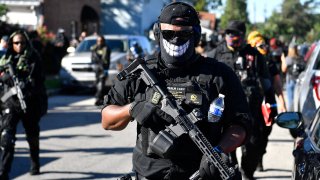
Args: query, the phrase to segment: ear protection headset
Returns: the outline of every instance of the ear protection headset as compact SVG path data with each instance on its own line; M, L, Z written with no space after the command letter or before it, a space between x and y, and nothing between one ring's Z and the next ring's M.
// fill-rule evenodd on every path
M201 26L199 25L194 25L193 28L195 40L195 46L197 46L200 41L201 35ZM158 23L157 21L153 26L153 31L155 39L156 42L159 43L160 35L161 32L160 27L159 21L158 19ZM171 3L162 8L161 12L166 8L172 5L178 4L182 4L182 5L190 7L192 9L195 9L192 6L186 3L182 2L174 2L172 3ZM194 14L196 14L198 13L194 10ZM157 18L159 19L160 16Z

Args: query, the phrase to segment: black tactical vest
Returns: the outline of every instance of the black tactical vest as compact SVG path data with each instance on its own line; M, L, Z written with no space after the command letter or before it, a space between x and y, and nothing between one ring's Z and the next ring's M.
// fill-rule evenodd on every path
M217 123L216 125L208 125L207 118L207 114L209 105L212 100L217 97L222 86L222 80L219 78L214 78L210 75L201 74L201 69L184 68L186 69L181 70L163 69L156 72L156 76L162 87L164 87L181 105L189 114L193 109L198 108L202 115L198 118L202 119L201 122L197 122L198 128L208 132L202 132L205 134L210 134L215 137L210 139L219 141L221 133L221 124ZM143 154L150 157L157 158L157 155L153 153L150 148L150 144L157 134L158 132L155 130L138 125L137 133L138 131L137 147L141 150ZM176 153L174 153L170 159L178 159L183 161L183 157L188 156L194 156L197 151L199 156L201 153L186 134L178 137L177 142ZM151 70L158 69L156 61L148 60L148 66ZM210 62L202 57L197 61L205 61L209 63ZM216 145L217 141L211 143Z
M248 97L253 97L260 101L263 96L263 90L261 85L259 81L259 73L263 75L262 71L266 71L262 67L263 62L259 62L257 51L249 45L247 45L239 51L233 52L227 48L226 43L222 43L218 45L213 54L213 58L221 62L223 62L233 69L240 80L245 92Z

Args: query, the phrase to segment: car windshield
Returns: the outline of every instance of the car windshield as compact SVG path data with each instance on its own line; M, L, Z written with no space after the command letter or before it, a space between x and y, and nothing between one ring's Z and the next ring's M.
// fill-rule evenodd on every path
M106 39L106 42L109 47L110 47L112 52L125 52L125 42L124 40L116 39ZM96 44L96 39L88 39L83 41L82 41L76 49L75 53L76 52L90 52L90 47Z

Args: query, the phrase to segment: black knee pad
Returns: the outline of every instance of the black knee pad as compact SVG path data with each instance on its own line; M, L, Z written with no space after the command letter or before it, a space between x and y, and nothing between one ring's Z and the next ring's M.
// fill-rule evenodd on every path
M14 136L12 132L6 129L4 129L1 133L0 141L0 145L1 147L7 149L5 148L10 148L14 147L15 141L15 140Z

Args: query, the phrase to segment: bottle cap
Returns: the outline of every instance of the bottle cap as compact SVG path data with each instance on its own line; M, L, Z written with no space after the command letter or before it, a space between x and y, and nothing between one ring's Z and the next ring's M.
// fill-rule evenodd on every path
M226 96L222 94L219 94L219 98L220 97L224 98Z

